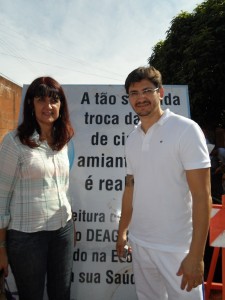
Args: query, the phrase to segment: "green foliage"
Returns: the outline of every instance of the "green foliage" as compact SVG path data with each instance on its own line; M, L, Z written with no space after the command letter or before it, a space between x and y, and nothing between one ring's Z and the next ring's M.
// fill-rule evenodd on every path
M225 18L225 0L208 0L197 6L193 13L182 12L172 20L170 29L167 32L166 39L156 44L153 48L152 54L147 61L162 72L164 84L187 84L189 88L189 93L192 119L199 123L201 127L212 129L216 127L225 127L225 98L224 94L225 80Z

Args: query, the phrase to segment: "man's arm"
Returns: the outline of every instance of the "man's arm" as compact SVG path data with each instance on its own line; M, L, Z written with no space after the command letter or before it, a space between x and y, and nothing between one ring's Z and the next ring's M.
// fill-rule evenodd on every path
M117 252L119 257L123 256L124 251L124 247L126 244L128 227L132 216L132 208L133 194L134 180L133 175L127 175L125 181L125 187L122 199L122 207L121 216L119 224L118 237L116 246Z
M192 214L193 222L193 230L192 239L189 252L182 262L179 270L177 275L182 275L181 288L190 291L194 287L198 285L202 284L203 280L204 272L204 254L209 225L211 205L212 202L211 197L210 170L209 167L205 169L201 169L191 170L186 171L187 180L192 196L193 204L192 202L193 216Z

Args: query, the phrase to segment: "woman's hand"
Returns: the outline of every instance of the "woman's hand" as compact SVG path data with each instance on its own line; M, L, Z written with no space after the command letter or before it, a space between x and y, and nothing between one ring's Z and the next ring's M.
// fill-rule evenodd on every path
M7 277L8 275L8 258L7 254L6 247L1 247L0 250L0 270L4 270L4 276Z

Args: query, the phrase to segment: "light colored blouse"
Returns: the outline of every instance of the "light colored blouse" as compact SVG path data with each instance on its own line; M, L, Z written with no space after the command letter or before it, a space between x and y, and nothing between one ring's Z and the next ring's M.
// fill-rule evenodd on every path
M16 135L16 131L12 131L5 136L0 146L0 228L14 229L19 231L28 232L33 232L45 230L49 231L58 229L65 226L67 221L71 219L72 215L69 194L69 163L67 145L61 151L53 151L49 146L46 141L40 142L38 133L36 131L31 138L39 141L40 146L33 149L22 144Z

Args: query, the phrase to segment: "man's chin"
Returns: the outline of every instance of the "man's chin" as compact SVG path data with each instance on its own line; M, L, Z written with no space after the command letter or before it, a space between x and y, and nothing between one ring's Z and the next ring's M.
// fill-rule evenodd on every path
M150 112L136 112L139 117L143 117L148 116L152 113Z

